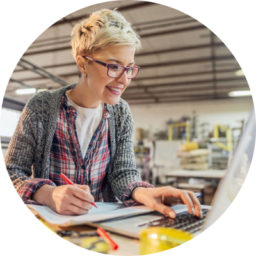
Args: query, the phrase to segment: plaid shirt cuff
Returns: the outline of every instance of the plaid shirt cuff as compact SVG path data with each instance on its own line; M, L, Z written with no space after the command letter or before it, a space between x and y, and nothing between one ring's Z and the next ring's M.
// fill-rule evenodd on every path
M24 181L24 182L17 190L23 201L27 204L40 204L38 203L32 199L33 195L38 189L44 185L49 184L47 185L57 186L51 180L38 178L33 178L35 179L31 179Z
M141 204L137 202L131 198L132 193L135 188L140 187L151 188L155 187L153 185L143 181L141 182L136 182L129 185L121 197L121 201L123 202L125 206L129 207L130 206L140 205Z

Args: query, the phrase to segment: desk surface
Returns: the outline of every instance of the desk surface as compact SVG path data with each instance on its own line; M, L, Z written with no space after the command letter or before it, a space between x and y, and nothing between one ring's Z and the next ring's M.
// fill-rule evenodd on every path
M108 254L105 255L115 255L130 256L139 255L139 240L123 236L108 232L113 240L117 243L119 247L118 250L110 250ZM96 228L85 225L76 226L64 227L53 225L44 221L43 221L50 229L54 231L63 230L82 231L90 232L95 231L96 231ZM36 215L40 220L40 218L36 213ZM71 239L70 242L72 242Z
M165 175L167 177L178 177L191 178L195 178L212 179L221 179L225 174L226 170L215 170L211 169L207 170L185 170L179 169L181 170L172 170L168 171Z
M139 255L139 240L112 233L110 233L112 239L117 243L119 247L118 250L110 250L108 254L111 255L115 255L130 256ZM65 230L78 231L84 231L89 232L96 231L96 228L85 225L72 226L68 227L63 227L49 223L43 220L36 211L29 207L29 208L35 216L39 219L49 228L53 231Z

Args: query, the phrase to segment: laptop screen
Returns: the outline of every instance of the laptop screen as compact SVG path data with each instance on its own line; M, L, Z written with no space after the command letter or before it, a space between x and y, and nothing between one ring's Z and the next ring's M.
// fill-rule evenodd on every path
M240 189L248 172L251 162L253 155L255 143L256 126L255 119L255 113L254 108L250 114L247 122L244 127L243 132L235 151L229 164L227 172L225 176L220 183L214 197L213 202L212 209L209 213L207 217L206 221L203 227L204 229L210 226L228 207L236 196Z

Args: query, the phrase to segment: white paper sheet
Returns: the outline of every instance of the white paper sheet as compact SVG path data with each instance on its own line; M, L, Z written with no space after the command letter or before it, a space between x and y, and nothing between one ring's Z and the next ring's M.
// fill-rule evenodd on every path
M28 206L36 211L43 219L52 224L63 226L68 226L86 224L86 223L102 221L114 218L132 216L154 211L145 206L138 206L126 207L122 205L124 204L118 203L112 203L96 202L97 208L93 207L87 214L76 216L65 215L61 215L50 209L49 207L40 205L35 205L29 204Z

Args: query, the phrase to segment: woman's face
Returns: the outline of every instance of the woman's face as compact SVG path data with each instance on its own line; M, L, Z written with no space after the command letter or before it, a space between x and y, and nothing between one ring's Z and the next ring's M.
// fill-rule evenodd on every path
M86 60L87 63L86 68L87 78L86 76L87 91L90 95L91 103L94 102L96 107L100 102L102 102L113 105L118 103L122 94L130 83L131 79L127 77L127 72L125 72L118 78L112 78L107 75L107 67L103 66L98 63L94 61ZM100 61L104 62L108 64L120 64L124 66L130 66L134 64L135 47L121 45L123 46L110 46L98 51L93 54L88 56Z

